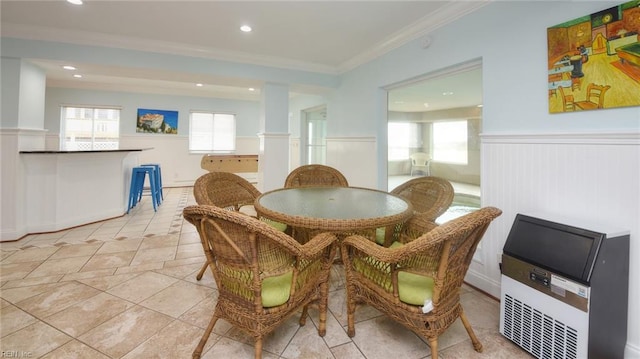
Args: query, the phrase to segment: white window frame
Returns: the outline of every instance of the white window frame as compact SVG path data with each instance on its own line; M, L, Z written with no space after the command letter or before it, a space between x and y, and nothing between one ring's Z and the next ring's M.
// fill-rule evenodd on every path
M236 149L236 115L232 113L228 113L205 111L191 111L189 118L189 151L192 153L233 153Z
M77 105L61 105L60 110L60 150L110 150L119 148L121 107ZM87 121L90 120L90 128L83 132L81 129L82 125L79 121ZM80 118L76 117L68 117L70 110L80 114ZM100 113L105 114L105 110L114 112L106 112L107 115L111 115L106 118L98 115ZM92 117L87 118L83 116L89 111ZM77 134L85 135L80 138L85 140L77 140ZM104 135L101 140L96 136L101 133ZM106 129L107 131L97 132L99 128ZM76 124L71 122L75 120ZM73 133L68 136L69 132ZM110 127L112 131L108 131Z

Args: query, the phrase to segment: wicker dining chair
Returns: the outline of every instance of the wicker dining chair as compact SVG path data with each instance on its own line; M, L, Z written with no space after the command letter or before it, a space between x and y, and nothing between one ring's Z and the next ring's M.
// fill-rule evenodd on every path
M418 216L424 218L432 223L432 228L436 226L435 220L441 215L445 213L452 203L454 196L454 188L448 180L442 178L430 176L425 176L412 179L394 188L390 193L400 196L411 203L414 210L414 216ZM394 236L385 236L386 229L379 229L376 234L376 242L387 247L391 244L390 241L394 240L400 228L396 226Z
M302 312L299 322L301 326L305 324L308 313L307 308L310 303L318 302L319 311L318 334L323 337L326 333L326 317L328 298L328 284L332 262L336 252L335 235L328 233L320 233L303 246L286 234L255 218L236 212L206 205L186 207L183 211L184 217L197 228L202 245L217 286L218 296L213 316L202 338L193 353L193 358L199 358L217 320L222 318L254 338L255 342L255 358L261 358L263 338L301 308Z
M209 172L199 177L195 182L193 190L196 203L200 205L211 205L234 211L242 211L243 213L255 216L255 211L252 207L256 198L260 196L261 192L252 184L244 178L235 174L227 172ZM271 221L265 220L270 224L282 231L286 230L286 225ZM206 261L197 275L195 279L200 280L208 267Z
M423 217L414 217L407 222L398 241L387 248L380 246L361 236L351 236L342 241L340 249L346 274L348 333L351 338L355 335L354 314L358 303L369 304L427 340L431 349L431 358L438 359L438 338L456 319L460 318L477 352L482 352L482 347L467 319L460 302L460 289L477 246L492 220L502 214L498 208L486 207L433 228L430 221Z
M304 165L297 168L290 172L285 181L284 188L320 186L323 187L348 187L349 185L347 180L343 174L338 170L330 166L316 164Z

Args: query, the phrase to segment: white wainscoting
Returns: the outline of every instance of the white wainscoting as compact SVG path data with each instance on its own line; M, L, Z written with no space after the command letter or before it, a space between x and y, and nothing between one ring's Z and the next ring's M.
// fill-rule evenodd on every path
M640 133L559 135L482 135L482 205L499 207L504 213L490 226L478 255L483 261L472 263L466 281L496 297L500 296L500 276L498 264L504 243L517 213L542 213L563 218L574 218L593 223L603 223L610 227L629 230L631 234L630 257L629 303L640 303L640 187ZM628 340L626 353L628 358L640 358L640 309L635 305L630 305Z
M348 181L350 186L364 187L369 188L377 188L377 181L378 161L375 137L327 137L326 141L327 145L327 165L331 166L339 170L344 174Z

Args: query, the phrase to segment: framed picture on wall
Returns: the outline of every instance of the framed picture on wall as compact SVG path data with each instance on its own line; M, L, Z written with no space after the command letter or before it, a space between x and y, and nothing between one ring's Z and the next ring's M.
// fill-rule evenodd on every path
M178 118L178 111L173 111L149 109L138 109L137 114L136 132L139 133L168 134L177 134Z
M548 81L549 113L555 113L632 106L640 106L640 44L639 40L640 26L640 0L634 0L547 28L548 58Z

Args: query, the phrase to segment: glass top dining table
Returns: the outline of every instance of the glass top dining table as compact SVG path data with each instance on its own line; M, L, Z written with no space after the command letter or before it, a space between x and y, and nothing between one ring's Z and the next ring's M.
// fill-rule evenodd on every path
M409 219L413 213L413 209L410 203L398 196L382 191L356 187L303 187L299 188L285 188L266 192L256 199L254 206L259 216L281 222L293 227L334 232L351 232L364 229L372 229L396 225Z

